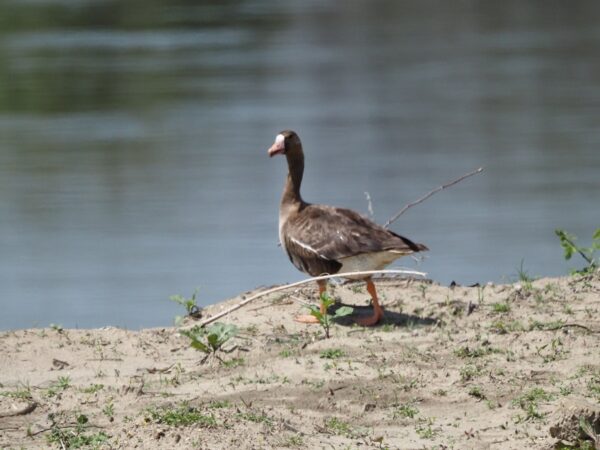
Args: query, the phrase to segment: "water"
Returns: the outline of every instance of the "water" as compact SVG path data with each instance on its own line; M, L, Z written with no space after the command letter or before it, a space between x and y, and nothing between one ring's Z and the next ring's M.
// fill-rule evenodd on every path
M306 200L345 206L367 213L366 191L371 194L376 221L385 222L395 211L439 185L483 165L486 171L411 209L391 228L431 247L428 258L418 265L409 259L400 264L423 270L442 284L513 280L521 263L531 276L560 275L579 262L565 263L553 229L560 227L576 233L585 244L600 223L600 58L599 2L479 2L313 1L139 2L47 0L6 1L0 4L0 329L60 324L70 327L122 326L132 328L169 325L180 309L167 298L176 293L189 295L198 287L200 304L213 303L259 286L302 279L277 245L277 208L285 174L284 158L267 158L266 151L280 129L294 128L305 145L307 168L303 193Z

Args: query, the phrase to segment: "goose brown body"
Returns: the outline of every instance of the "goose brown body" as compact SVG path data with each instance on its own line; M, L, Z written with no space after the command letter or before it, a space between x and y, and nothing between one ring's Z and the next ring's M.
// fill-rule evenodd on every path
M302 146L298 135L289 129L280 133L269 151L269 155L284 154L287 159L289 170L280 205L279 220L279 235L280 241L290 260L296 268L313 276L357 271L376 270L381 269L400 257L416 252L428 250L425 245L416 243L377 224L356 212L349 209L307 203L301 198L300 190L304 169L304 156ZM367 281L370 293L376 291L369 276L363 276ZM324 283L320 283L320 291L324 292Z
M365 217L351 210L322 205L317 205L300 202L287 216L282 218L280 240L292 263L300 270L314 277L325 273L334 274L338 272L346 265L355 266L356 270L379 270L399 257L428 249L424 245L415 243L374 223ZM363 261L362 268L359 261Z

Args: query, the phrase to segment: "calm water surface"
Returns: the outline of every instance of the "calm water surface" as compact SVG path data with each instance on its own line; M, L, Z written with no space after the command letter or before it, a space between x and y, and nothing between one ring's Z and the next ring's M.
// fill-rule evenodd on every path
M286 169L283 158L268 159L266 150L279 130L290 127L299 132L305 146L307 170L303 192L306 200L350 207L367 213L366 191L370 193L376 221L383 222L397 210L433 188L481 165L486 171L408 211L392 228L432 248L420 264L408 259L400 264L425 271L442 284L513 280L521 263L531 276L562 274L579 262L564 263L553 229L566 228L587 242L600 221L600 5L597 1L563 2L509 1L505 2L333 1L227 1L213 2L133 1L5 0L0 8L0 329L60 324L70 327L122 326L131 328L168 325L180 310L167 297L199 290L200 304L213 303L259 286L302 279L277 245L277 209Z

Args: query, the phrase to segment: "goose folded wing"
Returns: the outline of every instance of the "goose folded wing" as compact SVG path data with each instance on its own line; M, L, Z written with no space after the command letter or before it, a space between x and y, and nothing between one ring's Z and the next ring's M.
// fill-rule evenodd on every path
M337 261L344 258L366 253L371 253L389 250L407 254L423 249L419 245L380 226L351 210L320 205L308 205L287 224L286 245L288 252L297 252L308 257L315 256L326 260Z

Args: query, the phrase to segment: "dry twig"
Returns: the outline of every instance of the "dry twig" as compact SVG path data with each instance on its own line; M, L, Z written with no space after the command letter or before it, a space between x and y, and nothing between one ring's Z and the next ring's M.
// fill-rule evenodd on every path
M567 323L559 325L552 327L547 328L543 331L554 331L569 327L578 328L585 330L590 333L596 334L600 333L600 330L594 330L584 325L576 323Z
M25 406L19 409L15 409L14 411L6 412L0 412L0 418L8 417L12 416L25 415L29 414L35 410L38 405L36 402L28 402Z
M387 228L403 214L407 210L411 207L421 203L436 193L442 190L454 185L463 180L469 177L479 173L483 171L482 167L479 168L460 177L443 185L439 186L417 200L406 205L383 225L384 228Z

